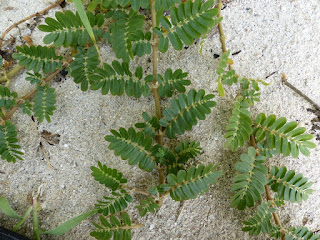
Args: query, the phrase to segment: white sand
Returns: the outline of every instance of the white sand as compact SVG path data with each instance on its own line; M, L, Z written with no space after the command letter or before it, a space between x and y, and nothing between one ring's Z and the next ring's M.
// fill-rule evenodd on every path
M40 217L41 227L51 229L71 217L93 208L95 202L103 196L105 189L92 179L90 167L100 161L122 171L129 180L131 186L144 187L157 182L157 173L147 174L135 167L131 167L107 149L108 144L103 140L111 128L128 127L141 120L142 110L154 114L153 97L136 100L126 97L103 96L97 91L82 92L69 76L60 82L51 82L57 93L57 107L51 123L43 123L38 125L20 111L15 114L12 120L17 126L22 147L25 151L24 161L13 164L2 162L0 169L6 173L0 175L0 194L6 196L21 215L27 207L27 195L42 185L43 189ZM311 120L316 116L306 110L312 106L287 87L281 84L281 73L286 73L289 81L320 105L319 81L320 77L320 5L318 0L276 0L272 1L256 0L233 0L222 12L224 19L223 23L227 40L227 46L234 52L241 50L234 58L234 67L239 74L248 77L264 79L273 72L277 72L267 80L274 81L273 86L263 87L261 101L254 108L254 114L262 112L284 116L289 120L298 120L310 130L312 126ZM180 203L167 199L158 213L141 218L133 207L129 209L134 222L140 222L146 226L135 231L133 239L145 240L156 239L268 239L262 236L252 238L241 230L243 220L252 215L253 210L240 211L230 208L232 178L236 175L233 166L238 161L241 151L234 153L224 147L225 140L223 137L232 105L232 98L216 98L217 106L207 120L202 122L191 132L181 137L200 140L204 153L197 159L197 163L219 163L224 174L216 186L203 196L186 202L179 218L176 218ZM301 156L297 159L287 158L278 158L268 161L273 164L283 165L302 173L312 181L314 192L307 201L301 204L288 204L278 213L285 227L303 225L313 230L320 229L320 184L318 180L320 165L320 152L318 147L311 151L310 157ZM197 89L203 88L212 93L216 90L215 71L218 60L213 58L213 53L220 54L221 50L218 34L204 42L203 56L199 54L199 43L179 52L173 51L160 55L159 68L161 73L168 67L175 69L180 67L185 71L189 71L193 86ZM11 24L48 6L50 1L0 0L0 30L1 34ZM38 148L42 129L61 135L59 146L50 146L45 140L41 140L48 155L53 169L49 168ZM42 239L90 239L89 232L92 226L89 221L85 221L62 237L54 238L46 236ZM13 80L12 88L20 94L26 93L31 87L24 79L25 73ZM21 24L20 31L14 30L8 34L17 38L17 43L21 44L20 37L31 33L25 24ZM115 58L109 46L101 49L106 62ZM35 29L32 34L35 44L41 44L44 34ZM13 226L13 221L0 214L0 224L9 228ZM132 66L141 64L147 69L147 59L133 59ZM31 222L20 231L30 236ZM54 16L56 9L49 12L48 16Z

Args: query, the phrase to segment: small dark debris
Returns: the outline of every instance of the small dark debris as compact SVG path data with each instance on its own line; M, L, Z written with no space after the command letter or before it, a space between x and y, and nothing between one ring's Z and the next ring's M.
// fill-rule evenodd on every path
M61 77L62 77L66 79L66 77L68 73L68 71L64 69L60 71L60 73Z
M190 47L188 46L184 46L184 50L185 48L186 50Z
M55 145L59 144L60 140L60 134L52 134L52 133L45 130L44 129L41 133L41 137L45 139L50 145Z
M213 55L215 59L219 58L221 56L219 54L215 54Z
M61 2L60 5L61 8L64 8L66 5L67 4L65 0Z
M12 55L10 52L6 51L4 51L0 50L0 54L2 57L4 59L9 62L12 60L13 60Z
M31 118L34 123L35 121L34 116L32 114Z
M237 51L231 54L234 56L239 54L240 52L241 54L241 50Z
M270 77L276 73L276 71L273 72L264 78L266 79Z

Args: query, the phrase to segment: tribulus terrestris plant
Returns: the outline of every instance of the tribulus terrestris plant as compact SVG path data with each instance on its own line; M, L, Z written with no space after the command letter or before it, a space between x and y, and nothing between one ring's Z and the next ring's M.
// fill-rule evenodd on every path
M37 86L32 95L20 98L8 89L8 85L1 88L2 125L0 139L3 144L1 150L1 158L13 162L21 158L22 153L18 144L16 128L8 119L18 107L22 107L24 113L35 116L40 123L45 119L49 122L55 108L56 97L54 89L49 86L50 74L65 68L70 63L68 70L76 83L80 84L81 90L101 90L101 94L124 95L137 98L153 94L156 114L142 113L143 121L128 129L111 130L111 134L104 137L115 155L147 172L158 171L159 185L149 186L144 190L131 189L126 184L127 180L122 173L99 162L97 167L91 167L93 178L110 189L111 193L96 204L96 210L100 215L100 223L93 223L95 228L90 234L98 239L131 239L131 230L142 225L132 224L129 215L124 211L133 199L132 194L137 192L146 196L137 207L142 217L148 212L154 213L169 194L173 200L179 201L193 199L207 191L222 174L214 164L185 167L187 161L196 157L201 151L200 143L190 140L183 141L174 146L164 144L164 138L173 139L192 129L200 120L204 120L216 104L213 94L206 94L204 90L186 89L190 82L187 78L188 74L180 69L167 69L162 73L158 72L158 52L166 52L171 44L175 50L181 50L184 45L191 45L197 39L209 33L222 19L217 17L218 12L213 0L204 2L200 0L182 2L178 0L170 1L154 0L150 1L92 1L89 6L89 10L86 14L79 0L74 2L77 9L76 14L71 11L57 12L54 18L47 17L44 24L39 26L40 30L48 33L43 40L45 44L53 44L53 46L29 46L17 47L18 52L12 56L29 71L26 79ZM139 57L152 53L152 74L146 76L141 66L136 66L134 71L130 72L130 60L134 57ZM98 43L106 42L111 45L118 60L107 63L102 61ZM72 59L65 59L56 53L56 49L62 47L71 47L73 51ZM162 111L160 99L172 96L171 105ZM151 17L151 27L145 15L140 14L142 9ZM169 13L170 19L164 16L164 12ZM98 11L107 13L93 14Z
M233 178L234 183L232 189L235 193L232 199L231 206L243 211L246 207L252 207L258 202L260 202L256 214L246 221L242 230L252 235L266 234L275 239L279 238L284 239L319 239L319 235L314 233L305 227L293 227L289 229L283 227L276 213L277 208L283 206L287 200L296 204L308 199L308 195L312 193L311 182L301 174L297 174L294 170L289 170L284 166L267 166L267 159L280 154L297 158L300 153L307 156L310 154L309 149L316 146L313 142L309 141L314 137L310 134L306 134L306 128L298 126L297 121L287 122L285 117L277 117L274 115L267 116L263 113L258 114L254 119L249 109L259 100L260 92L259 83L267 85L264 81L245 78L238 76L234 69L226 67L228 62L233 63L228 58L231 51L227 51L222 55L220 64L217 70L218 77L218 90L220 95L224 95L224 90L223 85L229 85L238 84L239 86L231 116L227 125L225 137L227 139L226 146L235 151L244 146L248 143L247 153L241 154L240 161L235 164L235 170L239 173ZM262 200L262 196L265 192L266 200Z
M287 201L300 202L307 199L311 191L311 183L306 178L283 166L275 166L269 167L266 163L267 159L279 154L296 157L300 154L309 155L309 149L315 147L311 135L305 133L306 129L298 126L297 122L289 122L283 117L277 118L273 115L267 116L263 113L253 118L249 108L259 100L261 84L269 85L263 81L238 76L231 66L230 51L226 51L221 22L221 0L215 5L215 1L145 0L94 0L89 3L88 12L84 11L80 0L73 0L78 12L66 11L56 13L55 18L46 17L45 24L39 26L40 30L49 33L43 38L44 43L52 46L29 46L17 47L18 52L12 56L29 71L26 79L37 87L27 95L20 97L9 89L10 79L0 89L1 124L0 129L0 153L2 159L12 162L22 158L22 152L18 143L16 127L8 120L19 107L27 114L35 117L40 121L49 120L55 109L55 90L48 84L57 73L66 68L82 91L93 90L100 90L102 94L122 95L137 98L153 95L155 104L155 114L142 112L142 121L127 129L112 130L105 138L114 154L147 172L158 171L159 184L142 189L132 188L126 185L127 179L116 169L112 169L100 162L91 168L94 179L109 189L111 193L96 204L94 210L74 218L52 231L44 231L34 224L34 233L37 239L42 234L61 235L84 219L96 213L100 214L100 223L93 223L95 228L90 234L97 239L131 239L132 234L131 230L142 225L132 223L126 209L133 200L133 194L141 194L145 197L137 207L142 217L149 212L153 213L160 208L164 199L168 196L177 201L192 199L205 192L213 185L222 174L213 164L186 167L187 161L196 157L201 151L200 143L190 140L183 141L174 146L168 141L191 130L200 120L204 120L215 105L213 94L206 94L204 90L186 89L191 82L187 78L188 74L180 69L166 69L163 73L158 72L158 54L167 52L170 44L176 50L181 50L184 45L191 45L196 40L207 35L214 26L218 25L223 52L217 71L218 93L224 97L224 86L239 85L239 90L236 96L233 110L226 130L227 146L233 151L250 145L234 168L240 173L234 177L232 206L241 210L259 203L256 214L244 223L244 230L251 235L268 234L273 238L290 239L320 239L311 230L301 227L287 229L282 225L275 211ZM146 75L141 66L134 66L135 70L131 71L130 59L152 54L152 74ZM102 61L98 44L111 44L118 60L106 63ZM2 211L10 217L21 218L11 208L5 198L0 198ZM56 49L62 47L72 48L71 58L65 59L56 53ZM161 98L172 98L171 105L163 110L160 104ZM34 215L40 208L33 205L27 210L25 217L29 214L34 206ZM13 229L18 229L27 218L23 217ZM151 23L146 19L151 14ZM261 200L265 192L266 201ZM38 204L37 196L34 203Z

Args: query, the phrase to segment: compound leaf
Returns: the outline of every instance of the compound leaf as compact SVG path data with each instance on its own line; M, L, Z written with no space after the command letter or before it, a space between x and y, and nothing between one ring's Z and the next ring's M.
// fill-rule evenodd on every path
M143 71L141 67L137 67L134 76L129 69L129 64L126 62L121 63L116 60L112 62L112 66L104 62L104 68L97 68L94 74L89 75L90 83L90 90L97 90L101 88L101 91L103 95L107 94L110 91L112 95L116 95L120 96L125 92L129 96L133 96L139 99L142 95L147 96L150 94L150 89L146 81L142 81L142 75Z
M15 53L11 56L19 61L19 65L24 66L26 66L27 71L28 70L32 70L36 73L40 71L41 68L44 73L54 72L57 69L61 69L62 67L62 56L58 56L55 52L55 48L44 47L39 45L40 46L31 46L29 47L25 45L25 46L21 47L17 46L17 51L18 49L19 53Z
M98 162L98 166L99 168L93 166L91 167L92 173L92 175L96 181L97 181L101 184L103 184L108 188L109 188L113 191L114 191L120 188L122 184L127 183L127 179L122 177L122 173L117 171L116 169L112 169L107 167L106 165L102 165L101 162Z
M131 240L132 235L131 230L131 229L136 227L135 226L131 226L131 221L129 215L125 212L124 211L119 219L115 216L110 216L109 221L105 218L102 216L100 216L100 224L102 225L94 224L96 228L89 234L99 240L111 239L124 240Z
M4 87L0 85L0 109L2 108L9 109L13 106L17 105L16 104L17 93L13 92L12 92L8 89L10 88Z
M257 142L266 142L266 146L270 149L275 149L278 153L282 153L285 157L290 155L295 158L298 157L300 151L304 155L308 156L310 152L309 152L308 148L315 148L316 146L314 142L308 141L314 137L310 134L304 134L306 130L304 127L296 127L299 125L295 121L287 123L287 120L283 117L276 119L275 115L271 115L267 117L262 113L257 116L254 129L254 134Z
M68 10L63 13L61 12L56 12L55 16L57 20L49 17L46 18L45 21L47 25L39 25L39 30L45 32L49 32L49 34L45 36L43 40L45 44L49 44L53 42L55 47L59 47L62 46L67 47L71 46L74 47L79 46L83 46L87 43L92 41L82 21L78 12L75 15L72 11ZM104 16L98 13L95 17L91 12L87 12L87 16L91 26L95 39L102 37L104 31L100 28L104 22Z
M222 171L216 171L217 165L213 166L211 163L207 166L201 165L196 168L192 166L189 170L185 171L186 170L181 170L175 175L171 173L167 175L167 180L168 184L158 186L158 192L164 192L169 191L170 195L173 200L178 201L184 200L193 199L200 195L209 190L209 186L215 184L218 178L222 175Z
M76 83L80 83L81 85L81 90L83 91L87 91L90 79L89 78L93 73L99 64L99 57L97 52L94 46L92 46L87 50L86 50L82 48L78 48L78 52L79 53L74 56L74 60L71 64L70 67L71 71L71 75L74 79L75 84Z
M259 205L257 211L257 213L251 218L247 221L244 221L245 226L242 230L246 232L249 232L250 235L258 235L262 232L267 234L268 233L273 233L276 227L272 225L271 221L270 221L272 217L272 213L275 212L275 209L271 207L271 202L267 201L269 202L264 202Z
M229 123L226 128L227 132L224 137L228 139L225 145L225 147L231 146L230 147L232 151L234 151L238 149L238 147L240 147L244 146L245 142L248 141L252 132L252 127L251 129L252 122L250 116L251 118L251 113L252 112L248 111L249 105L248 103L244 102L242 97L240 97L235 103L232 113L232 114L229 120Z
M122 59L123 61L128 62L130 61L130 58L133 58L132 45L132 41L138 38L139 40L139 35L143 30L143 26L145 21L145 17L134 12L130 12L130 14L118 15L120 17L117 19L115 19L115 23L112 26L110 30L110 40L113 49L117 57Z
M132 195L131 197L125 190L121 190L120 192L112 192L112 197L108 197L104 196L104 200L102 201L98 201L98 204L95 204L95 207L99 210L97 211L105 216L107 216L119 212L127 208L129 202L133 201Z
M145 112L143 112L142 115L145 121L145 122L140 123L136 123L135 126L137 128L142 128L144 132L147 136L154 137L155 137L157 133L160 128L159 119L158 121L157 117L152 117L152 118Z
M279 169L278 167L274 166L271 171L270 178L267 184L271 185L271 189L278 194L279 198L285 200L293 202L297 202L299 203L303 200L307 200L309 195L314 191L310 188L313 183L308 181L308 179L303 177L302 174L296 174L294 170L287 171L287 167L282 167Z
M187 0L179 5L178 7L172 6L170 8L170 14L171 22L164 16L160 17L161 28L155 28L154 31L160 38L159 43L159 51L164 52L168 51L168 41L170 41L175 50L182 50L183 44L189 45L193 44L193 40L200 38L201 35L206 34L209 30L220 22L223 18L212 18L217 15L218 11L216 8L211 8L214 4L213 0L206 1L205 3L202 3L202 0L194 0L196 1Z
M162 75L158 74L157 76L157 80L159 84L159 94L161 97L168 96L166 97L171 97L173 93L174 89L181 93L186 91L185 86L187 86L191 84L190 80L184 79L187 77L188 73L184 72L180 69L175 70L174 72L170 68L165 71L165 73L164 78Z
M11 124L10 121L6 121L4 125L0 125L0 151L1 159L6 160L9 162L13 162L15 163L17 159L22 160L21 155L23 155L23 153L18 149L22 148L17 144L18 140L17 137L17 133L15 125Z
M24 78L32 84L39 85L40 85L42 81L42 75L39 73L35 73L33 74L29 72L27 72L27 75L29 75L29 77Z
M206 115L211 113L211 108L215 106L216 102L212 101L214 94L205 95L205 91L202 89L198 91L191 89L186 96L185 92L181 94L176 98L171 101L171 106L166 108L163 113L164 117L160 121L160 125L166 127L166 135L170 138L174 138L176 134L182 135L186 130L191 130L193 126L197 124L197 119L204 120L206 117Z
M320 238L319 234L315 234L311 231L307 229L309 228L303 227L300 227L296 228L291 228L287 234L285 235L285 239L288 240L295 240L299 239L308 240L316 240L320 239Z
M38 118L39 122L43 122L44 118L45 119L49 122L51 121L50 116L52 116L55 109L56 97L55 90L54 88L50 88L47 83L47 85L43 86L38 86L37 89L38 90L33 99L33 108L34 116Z
M105 136L106 141L110 142L109 149L114 151L116 156L120 156L124 160L129 160L129 165L134 165L139 164L139 168L149 172L155 168L155 163L154 159L152 155L152 138L148 137L142 132L136 132L133 127L127 130L121 127L118 133L116 130L111 130L112 135Z
M253 206L255 201L261 200L261 195L264 191L264 187L267 183L266 175L268 171L266 166L263 164L266 160L265 156L256 156L256 150L252 147L248 147L248 154L241 154L241 162L235 163L235 169L242 174L235 175L234 182L235 183L232 187L232 190L237 192L232 198L231 206L236 207L240 210L246 209L246 206L251 207Z
M140 216L145 216L148 212L153 213L155 213L157 209L161 208L160 207L155 201L153 198L148 198L148 199L140 201L140 205L136 206L137 209L139 209Z

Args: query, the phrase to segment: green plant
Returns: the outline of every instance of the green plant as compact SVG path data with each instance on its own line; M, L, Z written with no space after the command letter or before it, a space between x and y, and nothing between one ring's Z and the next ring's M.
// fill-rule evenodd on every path
M234 168L240 173L234 177L232 206L240 210L254 206L256 202L261 202L255 215L245 222L243 230L252 235L259 235L262 231L274 238L291 239L320 239L313 232L301 227L287 229L282 226L276 214L277 208L284 205L285 201L300 202L307 199L311 191L311 183L300 174L286 168L273 166L270 170L266 160L278 154L295 157L300 154L309 155L309 148L315 147L310 134L305 134L306 128L297 127L297 122L288 122L283 116L277 119L274 115L266 116L262 113L253 119L250 109L259 99L260 84L267 85L264 81L240 77L231 66L233 62L229 57L230 51L226 50L221 22L221 0L215 8L214 1L146 0L93 0L89 2L88 12L84 11L80 0L74 0L77 10L76 14L70 11L57 12L54 18L47 17L44 24L39 26L40 30L48 33L44 38L44 43L52 46L31 46L17 47L18 52L12 56L29 71L26 80L36 86L34 90L22 97L11 91L9 74L4 76L6 84L0 88L0 144L1 158L10 162L22 159L16 128L9 120L19 106L25 114L32 115L41 122L45 119L49 122L55 108L56 99L55 90L48 85L52 78L63 69L67 68L75 83L80 85L81 91L98 90L104 95L110 93L118 96L125 95L135 98L154 96L156 114L141 113L143 120L128 129L113 130L105 138L115 155L147 172L158 171L159 184L141 189L132 188L127 185L127 179L119 171L99 162L97 166L91 166L92 175L96 181L108 188L110 194L96 203L95 209L68 221L60 227L50 231L44 231L38 227L37 213L39 209L38 197L34 198L33 204L22 218L13 211L4 197L0 198L0 209L7 215L21 220L13 229L18 229L32 210L34 215L34 235L38 240L41 234L62 234L84 219L98 212L100 223L93 223L94 228L90 235L98 239L132 239L132 230L143 225L133 224L126 210L133 201L133 193L145 196L136 207L142 217L149 213L155 213L161 206L164 199L169 195L173 200L180 201L193 199L207 191L222 174L213 164L186 167L187 161L197 157L202 150L199 142L186 140L174 145L170 140L191 130L200 120L204 120L216 104L211 93L206 95L205 90L185 89L192 83L187 78L188 74L179 69L168 68L162 73L158 73L158 54L167 52L170 45L176 50L181 50L184 45L190 45L201 37L205 37L214 26L218 25L223 52L217 71L218 94L223 97L225 93L224 87L236 84L240 85L226 132L227 145L233 152L245 146L248 141L250 145ZM132 72L131 59L152 54L152 74L145 74L141 66L136 66ZM98 44L110 44L119 60L103 63ZM67 59L57 53L58 47L72 48L71 58ZM161 111L160 100L166 97L173 97L170 106ZM142 13L151 16L151 25ZM266 201L262 201L262 194L266 192ZM169 17L164 16L164 11L169 12ZM272 198L269 187L275 193ZM0 57L0 68L3 61Z
M39 227L39 221L38 217L39 213L38 213L41 209L40 200L40 196L41 195L37 194L32 197L32 202L22 217L14 211L11 207L8 201L4 196L0 196L0 211L4 213L8 217L16 219L20 221L15 225L13 227L12 231L14 232L18 231L21 227L28 219L31 213L32 213L33 237L34 240L39 240L41 235L49 235L58 236L63 234L71 229L85 219L91 216L97 212L97 210L93 210L68 220L57 227L51 230L45 230Z
M248 147L247 152L242 154L239 162L235 163L235 170L239 173L234 177L232 189L235 193L232 199L231 206L243 211L246 207L252 207L258 202L260 202L255 215L248 220L243 222L244 226L242 230L252 235L259 235L261 232L273 238L290 239L319 239L319 235L302 227L286 229L281 223L276 213L277 209L285 204L286 201L295 202L299 203L308 198L308 195L312 193L311 182L301 174L297 174L292 170L288 171L285 166L279 167L275 166L269 167L267 163L267 159L280 154L297 158L300 153L309 157L309 149L316 147L315 143L309 141L314 137L310 134L306 134L306 128L298 126L297 122L287 122L286 118L282 117L278 118L274 115L267 116L263 113L257 115L255 119L252 116L250 109L259 100L259 83L266 84L260 80L249 79L240 77L233 70L226 69L230 51L225 51L222 56L220 64L217 70L220 92L223 96L223 85L228 85L239 84L240 88L236 97L233 110L226 131L225 138L227 139L226 146L235 151L242 147L246 146L247 141L251 146ZM262 195L266 192L266 201L262 200ZM269 186L275 195L272 197ZM272 217L274 217L275 223L272 222Z
M187 160L196 158L202 149L199 142L185 140L173 147L168 140L164 145L164 136L174 139L190 130L201 120L205 120L207 115L211 113L211 108L216 105L213 94L206 94L204 90L185 89L192 82L187 79L188 74L180 69L166 69L164 73L158 73L157 66L158 52L166 52L171 44L174 49L181 50L184 44L191 45L196 40L207 33L223 19L216 17L218 11L214 6L214 1L162 1L158 0L146 1L122 1L118 0L106 1L92 1L89 6L89 10L86 14L79 0L74 0L77 12L68 11L55 13L55 18L46 17L45 24L39 26L40 30L48 33L43 40L45 44L51 44L55 47L39 46L31 46L17 47L18 52L12 56L29 71L26 80L35 85L36 89L30 94L21 98L7 88L0 92L4 108L2 112L3 126L8 128L10 132L2 128L0 133L9 134L11 138L0 135L0 140L4 142L1 157L14 163L22 153L18 149L15 127L7 120L17 108L21 107L24 113L35 116L40 123L45 119L49 122L55 108L56 98L55 91L49 84L52 74L65 68L64 60L71 63L68 69L75 82L80 85L82 91L93 90L101 90L101 94L124 95L136 98L153 95L155 101L156 117L142 112L143 121L128 129L113 130L105 138L114 154L145 171L150 172L158 170L159 184L155 186L147 186L146 190L132 189L126 185L127 180L118 170L110 168L99 162L97 167L91 167L93 178L112 192L96 205L95 211L100 214L100 224L94 223L95 228L90 234L98 239L131 239L131 229L142 226L138 224L132 224L129 215L124 211L133 200L133 193L146 195L137 207L142 217L148 212L154 213L161 205L166 196L170 195L173 200L179 201L193 199L207 191L222 174L213 164L186 167ZM145 74L141 66L137 66L132 73L130 59L152 53L153 74ZM106 42L111 45L116 55L120 60L109 63L103 63L97 43ZM56 53L60 46L73 48L72 59L66 59ZM173 97L170 106L161 111L160 98ZM147 15L151 14L151 27L145 15L141 15L140 9L144 9ZM96 10L109 10L104 14L92 14ZM170 21L163 14L165 10L170 12ZM175 96L176 91L180 94Z

